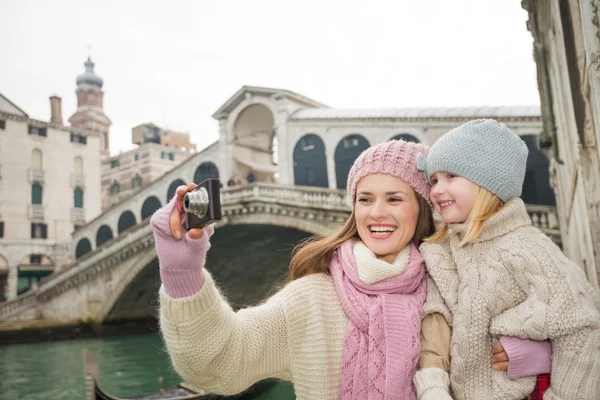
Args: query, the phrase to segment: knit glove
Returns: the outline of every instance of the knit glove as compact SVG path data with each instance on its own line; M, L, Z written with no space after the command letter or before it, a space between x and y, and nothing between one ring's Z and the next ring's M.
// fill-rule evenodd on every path
M417 371L413 380L417 391L417 396L418 400L453 400L449 392L450 380L447 372L439 368L426 368Z
M502 336L500 341L509 358L508 369L507 373L510 379L515 379L528 376L534 376L551 372L551 367L552 349L550 341L538 341L522 339L516 337Z
M202 272L205 262L207 252L210 247L209 237L214 233L214 227L206 226L200 239L191 239L183 227L185 215L181 206L181 200L176 194L173 199L165 206L155 212L150 221L154 236L156 252L159 260L161 281L167 294L174 298L188 297L198 292L202 287L204 280ZM184 236L178 240L170 233L169 220L172 212L176 205L182 216L180 229Z

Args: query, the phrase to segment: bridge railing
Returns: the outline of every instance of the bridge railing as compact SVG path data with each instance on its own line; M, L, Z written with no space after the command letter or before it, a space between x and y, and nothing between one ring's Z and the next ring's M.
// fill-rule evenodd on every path
M276 201L326 209L350 210L350 204L347 198L346 190L342 190L301 186L280 185L265 183L255 183L238 187L222 189L221 193L221 201L223 205L234 204L240 202L258 199L265 201Z
M223 205L234 204L240 202L252 200L274 201L327 209L336 209L350 212L350 202L347 196L346 190L299 186L282 185L263 183L254 183L248 185L223 189L221 193L221 201ZM555 206L526 204L526 208L534 226L557 239L560 235L557 210Z

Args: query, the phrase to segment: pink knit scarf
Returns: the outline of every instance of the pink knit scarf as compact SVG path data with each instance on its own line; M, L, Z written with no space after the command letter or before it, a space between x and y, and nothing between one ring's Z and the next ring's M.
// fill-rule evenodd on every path
M360 280L353 251L355 241L349 240L341 245L332 258L330 269L341 304L350 320L345 332L339 398L343 400L366 399L370 400L391 399L417 399L412 381L417 368L420 349L421 311L426 295L425 265L422 257L415 245L411 243L409 264L401 274L372 284L366 284Z

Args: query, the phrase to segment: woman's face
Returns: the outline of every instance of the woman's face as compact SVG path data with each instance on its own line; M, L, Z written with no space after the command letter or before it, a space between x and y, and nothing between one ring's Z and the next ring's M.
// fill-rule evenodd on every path
M358 233L363 242L379 259L392 263L401 250L411 241L414 236L420 211L417 196L412 187L401 179L393 176L381 174L373 174L363 178L358 182L355 207L355 216Z

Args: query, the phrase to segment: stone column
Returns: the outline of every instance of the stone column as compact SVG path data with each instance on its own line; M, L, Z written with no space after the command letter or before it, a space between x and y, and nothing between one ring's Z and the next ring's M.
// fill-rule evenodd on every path
M17 265L9 265L8 272L7 280L8 282L8 299L11 299L17 296L18 273L18 269Z
M321 135L321 139L325 138L325 148L327 165L328 183L330 189L337 189L337 181L335 165L335 149L337 145L338 139L337 135Z

